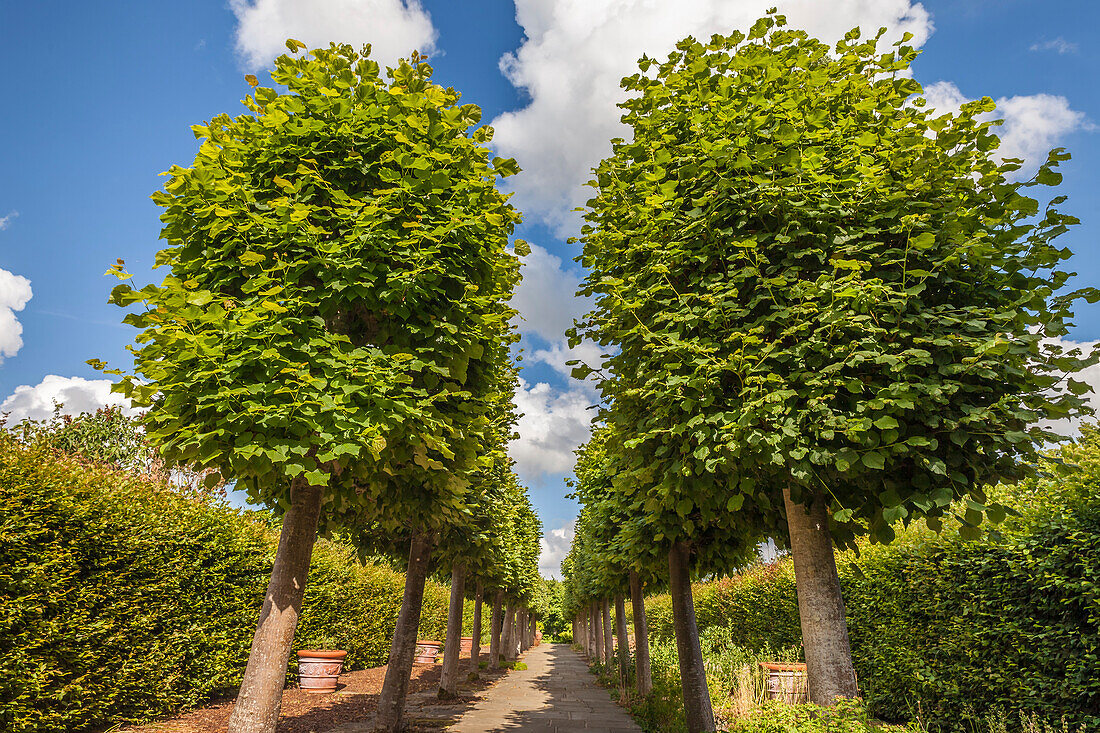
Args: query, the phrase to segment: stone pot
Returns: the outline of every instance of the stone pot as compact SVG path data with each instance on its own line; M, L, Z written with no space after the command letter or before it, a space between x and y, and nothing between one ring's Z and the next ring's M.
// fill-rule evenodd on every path
M299 650L297 654L299 663L299 686L303 691L311 693L334 693L347 651L341 650Z
M442 646L441 642L430 640L417 640L414 656L414 663L421 664L434 664L441 651Z
M460 655L471 656L473 644L473 637L461 637L460 642Z
M779 700L788 704L798 704L807 702L806 673L806 665L802 663L761 662L760 666L765 670L766 677L765 694L765 700Z

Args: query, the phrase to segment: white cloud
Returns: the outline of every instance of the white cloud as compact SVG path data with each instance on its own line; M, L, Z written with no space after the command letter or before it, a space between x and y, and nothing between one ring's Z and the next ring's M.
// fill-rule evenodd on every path
M587 309L586 300L574 296L583 277L576 270L564 268L562 259L549 253L545 248L531 244L531 253L522 259L521 272L523 278L514 295L512 304L519 312L520 320L518 325L521 332L535 334L548 341L555 342L564 338L565 330L573 325L573 320L581 316Z
M289 38L298 39L311 48L324 47L331 42L351 43L357 47L365 43L372 44L372 58L382 64L393 66L399 58L407 58L414 49L428 54L433 51L437 34L430 17L418 0L230 0L230 6L239 21L236 35L237 50L246 66L251 69L268 68L275 57L286 51L285 41Z
M26 419L46 419L53 414L55 403L63 405L63 414L74 415L84 412L93 412L100 407L117 405L122 407L125 414L132 416L141 412L130 407L129 401L120 394L110 392L111 380L90 380L79 377L64 377L56 375L47 375L37 386L20 385L0 405L0 413L8 413L8 425L14 424Z
M8 357L14 356L22 346L22 326L15 316L15 312L22 310L33 295L30 282L27 278L15 274L0 268L0 364ZM8 217L0 220L0 230L2 228Z
M1068 41L1060 36L1054 39L1046 41L1034 43L1030 48L1031 51L1054 51L1060 54L1064 54L1076 52L1078 48L1076 43Z
M520 437L509 445L509 454L516 461L517 472L523 477L533 477L549 473L569 473L575 462L574 449L588 439L593 411L588 409L594 402L590 391L580 384L565 391L553 390L548 383L541 382L530 386L521 377L516 395L516 405L523 416L518 420L517 431Z
M997 153L999 158L1019 158L1024 160L1023 167L1014 175L1018 180L1030 177L1045 160L1050 150L1057 146L1064 136L1081 129L1090 130L1094 127L1087 119L1084 113L1071 109L1066 97L1044 94L1002 97L996 101L997 110L982 116L985 120L1001 118L1005 121L995 131L1002 141ZM926 86L924 95L930 107L943 112L953 112L970 99L952 82L940 81Z
M577 234L579 218L571 210L591 197L583 183L590 178L590 169L610 152L610 138L627 136L629 132L618 120L622 112L615 105L624 98L619 80L636 71L636 61L644 54L662 59L680 39L690 34L700 38L747 28L773 4L772 0L681 0L673 2L650 0L516 0L517 18L527 37L521 47L501 59L501 68L509 80L531 96L527 107L501 114L492 123L496 130L495 143L501 153L515 157L525 172L514 178L519 208L540 216L563 234ZM856 25L871 31L887 25L894 39L906 31L914 33L913 45L922 45L933 30L930 15L921 4L905 0L791 0L780 7L793 27L800 27L825 40L834 40Z
M539 574L543 577L561 579L561 571L560 566L562 561L569 552L575 532L575 520L572 520L561 527L545 532L540 541L541 550L539 562Z
M568 348L567 341L554 342L549 349L539 349L532 352L529 358L531 362L540 362L546 364L559 373L570 378L573 367L568 365L569 361L576 360L594 369L600 368L603 361L602 357L603 349L596 344L586 341L573 348ZM597 377L594 373L586 380L586 384L593 385Z
M8 214L0 218L0 231L7 229L10 225L12 220L19 215L17 211L13 211Z
M1086 419L1091 421L1100 419L1100 364L1091 366L1071 375L1075 380L1087 383L1092 387L1092 392L1085 395L1088 405L1097 413L1092 417ZM1041 423L1042 427L1061 435L1074 436L1078 434L1080 429L1081 418L1046 421ZM1100 341L1089 341L1077 342L1061 338L1051 339L1046 343L1060 346L1066 350L1079 349L1082 355L1087 355L1100 345Z

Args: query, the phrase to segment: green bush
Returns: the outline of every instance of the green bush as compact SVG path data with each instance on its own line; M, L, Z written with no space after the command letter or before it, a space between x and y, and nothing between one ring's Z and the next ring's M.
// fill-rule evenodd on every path
M59 454L40 441L26 445L0 430L0 731L82 731L113 723L145 721L201 702L240 683L278 537L263 521L196 496L182 494L150 478ZM315 549L297 645L302 648L334 642L349 650L348 663L354 669L385 663L403 587L403 576L389 568L358 564L348 547L320 540ZM448 593L436 583L428 584L421 634L443 639Z
M789 563L774 563L754 567L737 576L693 585L692 590L698 625L701 631L714 627L727 627L729 642L741 648L756 650L766 647L778 649L799 645L801 636L793 570ZM651 637L661 641L674 641L671 600L667 593L646 598L646 618Z
M744 719L735 722L729 729L730 733L885 733L886 729L872 721L862 702L851 700L840 700L835 707L825 708L810 704L800 705L786 705L778 703L769 703L755 710Z
M997 498L1021 512L978 541L965 541L949 526L942 536L916 526L900 531L893 545L866 545L859 556L843 553L838 560L856 669L869 709L879 718L898 722L911 719L919 711L922 722L933 731L978 730L987 716L998 710L1011 711L1011 721L1024 714L1100 731L1100 435L1086 426L1083 439L1041 466L1041 477L1011 488L997 487ZM786 562L752 570L739 577L695 585L693 589L700 628L705 638L713 627L722 627L732 649L786 648L800 643L796 597L790 563ZM660 642L673 637L668 596L647 598L647 615L654 638ZM660 688L655 654L655 688ZM707 659L713 677L716 663Z

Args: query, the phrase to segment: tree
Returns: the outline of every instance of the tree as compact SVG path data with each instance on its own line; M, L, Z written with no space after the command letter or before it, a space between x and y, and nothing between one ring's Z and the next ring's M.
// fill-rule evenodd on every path
M1071 254L1052 242L1077 220L1058 211L1061 196L1042 209L1026 189L1060 182L1055 167L1069 156L1056 149L1030 180L1014 181L1022 161L998 158L991 99L968 103L957 114L929 110L908 70L917 53L904 38L882 53L883 30L869 40L853 29L833 49L771 15L758 21L747 34L683 40L663 64L643 56L638 73L622 82L632 96L622 105L633 138L615 141L613 155L598 166L583 239L588 277L580 291L596 304L572 340L586 336L615 347L600 384L608 424L624 462L619 481L647 487L639 500L645 512L675 506L682 521L671 530L689 539L700 527L727 522L789 539L795 561L811 699L821 703L856 693L832 544L850 545L859 534L888 543L892 524L925 518L932 527L960 500L965 533L975 535L982 519L1003 519L1005 509L982 493L983 484L1018 479L1050 435L1038 421L1082 413L1085 385L1065 376L1094 361L1050 342L1068 333L1073 302L1095 291L1063 291L1070 274L1058 267Z
M496 178L516 172L514 161L491 158L478 107L458 104L458 93L431 83L431 68L416 53L383 76L368 51L336 44L304 55L277 58L271 78L287 90L259 87L244 102L249 114L220 116L194 129L201 146L191 168L171 167L164 190L155 194L168 244L155 260L172 271L162 282L135 289L125 281L112 291L111 301L123 307L143 301L147 309L123 319L139 329L134 372L114 387L149 410L142 423L165 460L214 470L248 491L250 499L285 512L282 537L230 731L273 731L314 537L353 518L412 535L404 608L396 640L379 710L383 729L399 726L432 544L443 527L462 523L468 481L486 426L493 366L513 312L503 305L516 283L519 262L505 250L518 214L495 187ZM121 263L111 270L120 280L130 280ZM287 41L295 54L305 45Z

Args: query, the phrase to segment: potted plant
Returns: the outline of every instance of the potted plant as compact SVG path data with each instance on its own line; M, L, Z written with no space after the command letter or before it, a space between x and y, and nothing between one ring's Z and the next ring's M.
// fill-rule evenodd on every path
M795 662L759 662L760 666L766 673L765 699L769 700L774 699L790 704L806 703L807 699L806 684L806 664Z
M434 664L436 661L442 649L442 643L434 640L418 640L416 643L414 663L421 664Z
M299 667L299 687L304 691L312 693L335 693L347 651L338 649L338 643L330 637L322 637L319 649L302 649L297 652Z

